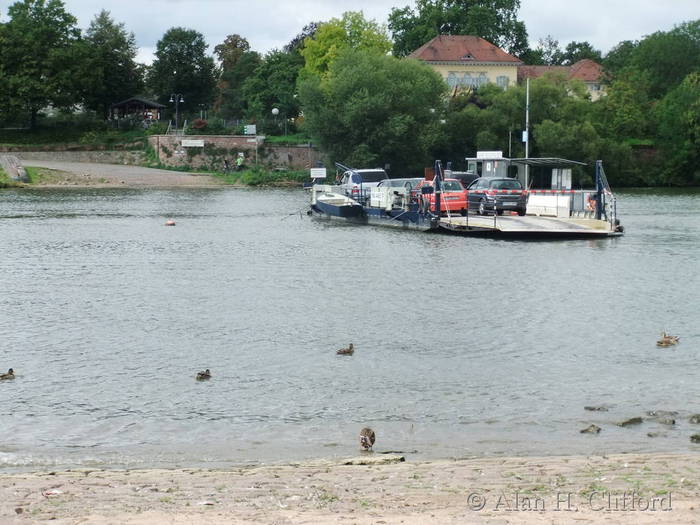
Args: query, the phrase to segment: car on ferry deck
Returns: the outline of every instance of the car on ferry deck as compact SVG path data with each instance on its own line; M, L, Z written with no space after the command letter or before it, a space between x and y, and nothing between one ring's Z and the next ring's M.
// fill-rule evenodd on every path
M528 192L522 186L519 180L512 178L492 178L482 177L473 181L467 188L469 208L478 210L479 215L490 213L502 215L504 211L515 211L520 216L525 216L528 198Z
M467 192L460 182L456 179L449 178L442 181L442 192L441 197L440 212L455 212L466 216L468 208ZM416 197L420 197L424 199L429 203L430 211L435 212L435 197L434 190L430 193L423 193L423 187L434 187L434 181L423 179L415 186L413 192Z
M420 178L396 178L394 179L384 179L378 183L377 187L405 187L409 191L413 190L419 181L424 180Z
M354 198L368 195L371 188L376 186L383 180L388 178L387 172L379 167L374 169L365 169L349 170L344 172L341 177L339 185L347 196Z

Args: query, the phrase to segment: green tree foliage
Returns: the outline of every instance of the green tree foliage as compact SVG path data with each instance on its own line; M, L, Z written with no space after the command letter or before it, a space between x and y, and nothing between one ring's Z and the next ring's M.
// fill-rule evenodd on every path
M558 40L554 39L551 35L547 35L544 39L538 39L538 45L534 50L530 52L528 64L535 65L546 65L550 66L555 65L561 65L563 61L564 55L560 48Z
M395 56L406 56L436 36L441 35L473 35L481 37L516 56L524 54L527 49L527 33L524 22L517 20L517 12L520 7L520 0L417 0L415 11L409 7L392 9L389 19L389 27L394 39L393 52Z
M648 73L632 70L628 70L619 75L615 79L608 87L606 95L597 103L598 119L599 124L605 128L606 134L622 138L645 138L649 136L651 130L649 117L652 106L648 92Z
M138 50L133 33L128 33L122 23L116 24L108 11L102 10L92 21L85 34L85 41L88 47L88 58L85 64L87 69L85 77L89 82L86 86L85 102L87 107L96 111L104 118L108 117L110 105L140 93L143 88L143 79L141 70L135 61Z
M340 19L335 18L318 26L313 37L306 38L301 53L305 61L304 71L312 75L325 75L334 61L344 49L358 50L365 53L384 54L388 53L392 47L385 28L374 21L367 21L361 12L345 12Z
M234 34L228 36L224 42L216 46L214 50L220 64L220 76L217 86L217 96L214 106L215 112L220 116L226 118L243 118L248 103L244 97L243 88L244 82L253 75L254 71L261 63L260 55L256 52L250 50L250 46L247 40L239 35Z
M604 58L602 63L608 75L614 75L630 65L639 43L635 41L625 40L627 41L622 41L612 48Z
M216 83L215 66L213 58L206 55L207 45L202 34L196 31L179 27L175 27L168 30L157 44L156 57L149 71L147 83L149 88L155 97L160 103L169 105L170 95L174 93L183 94L185 102L181 107L181 111L197 112L201 103L210 107L213 100Z
M314 38L318 29L322 22L311 22L303 27L302 31L297 35L287 44L283 48L284 51L290 53L295 51L300 52L307 38Z
M636 48L630 65L635 69L649 72L649 88L650 96L656 99L661 98L671 89L679 85L689 72L700 71L700 20L692 22L684 23L668 32L657 32L643 39Z
M304 63L303 58L296 52L287 52L274 50L265 55L255 70L243 84L243 97L246 102L246 116L252 120L276 122L281 125L275 128L267 128L268 133L279 134L284 130L284 126L280 124L285 119L292 119L298 117L300 110L296 94L296 84L299 73ZM271 110L276 107L280 113L277 119L271 119Z
M602 55L600 51L593 48L593 47L588 41L580 42L573 41L567 45L562 55L562 65L571 65L583 59L589 59L602 64Z
M244 53L250 51L250 45L247 39L237 34L233 34L227 36L223 43L222 43L214 47L214 53L219 61L222 72L226 72L232 70L240 60Z
M658 143L666 159L665 168L662 173L662 182L669 184L700 184L700 72L693 72L688 75L680 85L668 92L656 108L655 117L658 122Z
M388 162L394 174L420 173L425 165L430 165L429 151L433 135L432 131L438 126L436 108L440 109L446 85L439 75L426 66L412 60L400 60L390 56L347 49L331 65L327 77L310 76L300 83L300 97L303 104L307 129L333 161L340 161L356 167L382 166Z
M10 6L8 10L9 20L3 27L4 44L0 49L0 61L5 79L4 89L5 111L22 111L30 116L30 125L35 128L38 111L50 105L59 108L67 108L81 101L83 64L87 50L81 43L79 30L76 25L76 19L64 9L64 4L59 0L23 0Z

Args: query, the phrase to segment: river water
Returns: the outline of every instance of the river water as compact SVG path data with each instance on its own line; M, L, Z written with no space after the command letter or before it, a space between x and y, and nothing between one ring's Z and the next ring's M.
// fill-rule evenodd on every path
M0 371L13 366L18 378L0 382L0 468L207 466L275 462L357 454L357 432L367 424L377 431L376 451L404 451L411 460L479 455L524 455L698 450L688 437L700 429L687 418L700 410L698 301L700 244L700 192L637 191L619 194L619 214L627 232L622 238L542 242L469 238L359 226L308 218L305 214L307 195L301 190L246 190L226 188L174 190L89 189L0 192ZM614 424L650 410L677 410L675 427L649 420L627 429ZM682 337L677 347L659 349L654 343L663 329ZM335 350L353 341L356 351L353 357L335 356ZM603 428L599 436L578 433L592 422ZM196 371L211 368L212 381L195 382ZM604 405L609 411L589 412L585 405ZM163 226L172 217L177 227Z

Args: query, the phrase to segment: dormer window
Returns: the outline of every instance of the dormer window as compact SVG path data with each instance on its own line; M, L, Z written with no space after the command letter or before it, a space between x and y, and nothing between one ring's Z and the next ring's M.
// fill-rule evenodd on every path
M469 53L468 53L461 57L461 60L474 60L474 57Z

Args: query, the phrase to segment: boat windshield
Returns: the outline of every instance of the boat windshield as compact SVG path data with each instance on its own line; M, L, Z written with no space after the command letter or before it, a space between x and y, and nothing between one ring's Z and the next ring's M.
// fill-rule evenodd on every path
M513 179L500 179L492 181L490 185L491 189L509 189L518 190L522 189L521 183L517 180Z

